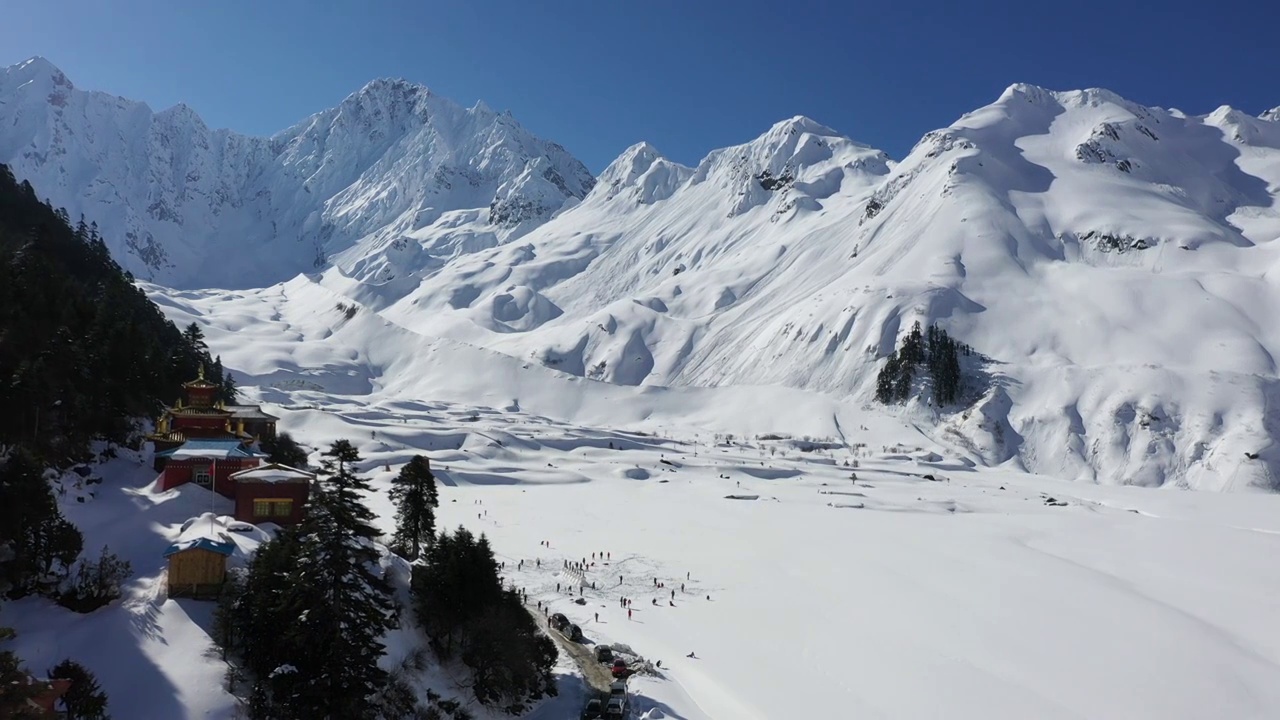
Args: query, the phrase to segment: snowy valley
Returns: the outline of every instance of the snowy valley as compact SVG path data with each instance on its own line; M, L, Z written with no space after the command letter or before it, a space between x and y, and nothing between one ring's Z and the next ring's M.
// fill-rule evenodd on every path
M1056 92L1020 83L894 158L801 116L687 167L638 142L595 177L566 151L480 103L470 110L406 81L376 80L332 108L266 139L210 129L185 105L155 113L144 104L80 89L45 59L0 70L0 159L53 205L97 223L113 255L176 325L197 324L245 393L312 449L349 437L361 452L381 530L392 531L389 479L416 453L429 455L441 484L440 525L487 533L512 583L580 624L592 642L624 642L669 670L636 681L633 718L1266 718L1280 712L1276 550L1280 550L1280 324L1280 108L1255 117L1224 106L1205 115L1141 106L1102 89ZM92 549L106 543L130 556L138 573L122 602L85 618L32 598L5 606L2 619L20 630L16 650L36 668L75 654L93 666L125 718L238 717L211 645L207 604L164 597L160 552L212 498L197 486L157 491L145 451L103 465L104 483L85 504L63 501ZM923 378L906 404L875 403L876 374L914 323L942 328L969 347L960 402L940 407ZM608 550L579 606L559 591L561 562ZM562 657L559 695L527 717L576 718L586 689ZM435 667L417 681L436 689L457 679ZM384 664L395 667L414 644L398 636ZM128 657L94 649L106 632ZM618 606L622 594L640 600L634 619Z

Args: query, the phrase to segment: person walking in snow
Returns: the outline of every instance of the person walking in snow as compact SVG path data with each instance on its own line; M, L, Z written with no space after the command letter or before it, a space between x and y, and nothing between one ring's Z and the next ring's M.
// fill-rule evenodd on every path
M599 623L599 615L597 611L595 614L595 622Z
M674 600L675 591L673 589L670 594L671 600Z
M632 610L630 609L628 609L627 614L629 620L633 619L632 618Z

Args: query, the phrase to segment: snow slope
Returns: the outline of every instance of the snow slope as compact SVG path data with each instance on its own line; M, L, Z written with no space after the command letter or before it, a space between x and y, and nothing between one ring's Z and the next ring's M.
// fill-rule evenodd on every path
M179 287L251 287L269 284L333 262L357 274L385 280L423 259L396 244L405 233L456 224L459 210L468 217L469 229L455 243L491 245L524 231L593 187L591 173L560 146L534 138L507 113L496 113L481 103L467 110L419 85L397 80L375 80L339 104L271 137L257 138L208 128L188 106L180 105L156 113L144 104L78 88L46 59L36 58L0 71L0 104L7 121L0 126L0 159L55 205L97 222L118 261L137 276ZM372 255L386 255L380 261L361 261Z
M246 327L278 314L327 314L339 304L381 317L395 332L360 337L361 350L398 358L392 370L358 369L346 381L359 390L404 384L429 368L407 349L446 338L448 354L483 348L473 372L508 372L505 358L623 387L788 387L859 406L869 400L879 364L913 322L938 323L977 352L963 404L940 411L925 400L900 410L904 417L981 462L1092 482L1219 489L1280 488L1276 325L1280 176L1280 125L1272 111L1256 118L1225 107L1203 116L1137 105L1104 90L1060 92L1014 84L993 103L925 136L901 162L804 117L785 119L751 142L714 151L693 169L671 162L645 142L630 148L594 180L557 146L539 141L480 105L467 111L407 82L375 81L342 104L266 141L207 131L182 107L153 116L144 106L77 90L47 62L35 60L6 70L0 94L17 119L0 134L0 156L74 214L83 195L101 200L104 228L125 228L113 214L137 206L136 195L173 211L180 197L203 208L198 231L162 245L174 267L140 266L139 247L115 248L127 264L170 287L235 287L244 293L208 293L188 304L190 314L212 324L231 306L249 317L227 319ZM288 368L324 369L318 347ZM199 182L170 183L189 156ZM256 362L232 369L265 376L274 371ZM196 199L234 197L237 209ZM330 294L292 292L312 284ZM122 196L114 187L145 182Z
M1276 488L1280 463L1275 415L1277 331L1270 317L1277 304L1280 170L1280 124L1221 109L1201 118L1137 106L1103 90L1057 93L1014 85L998 101L927 137L899 164L803 117L783 122L752 142L713 153L696 168L683 168L641 143L610 165L586 199L513 242L458 256L395 281L374 284L333 269L310 279L407 330L488 348L569 374L625 386L786 386L866 402L881 360L914 321L939 323L986 358L972 372L966 406L940 414L926 404L906 409L907 415L988 464L1010 463L1038 472L1094 482L1217 489ZM204 302L193 315L213 318L218 304Z

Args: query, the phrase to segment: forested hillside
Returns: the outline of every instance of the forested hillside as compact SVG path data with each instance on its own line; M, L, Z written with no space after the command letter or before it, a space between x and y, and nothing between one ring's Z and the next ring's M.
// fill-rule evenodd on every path
M200 363L210 358L198 337L194 343L167 320L110 255L95 226L81 221L73 227L65 213L40 201L29 182L17 182L9 168L0 165L0 407L0 446L22 446L56 464L82 455L94 437L123 441L135 418L153 416L161 402L176 399L181 381L193 378Z

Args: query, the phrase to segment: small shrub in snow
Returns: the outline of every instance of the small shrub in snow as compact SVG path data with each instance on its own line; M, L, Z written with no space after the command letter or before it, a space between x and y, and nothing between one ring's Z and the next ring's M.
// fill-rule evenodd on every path
M106 605L121 595L121 586L132 574L131 564L110 552L105 545L98 560L86 560L82 561L69 588L60 596L58 603L76 612L87 613Z

